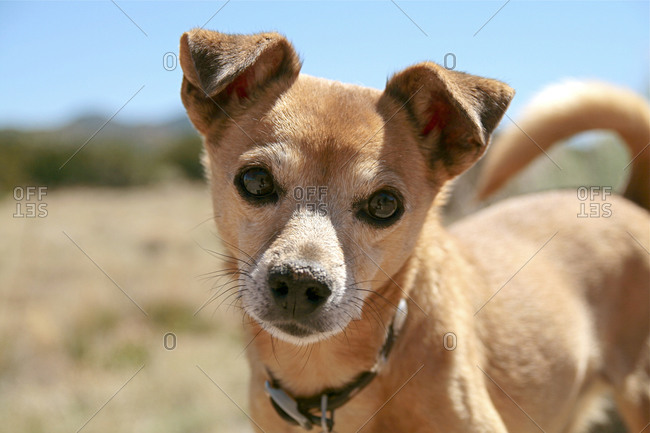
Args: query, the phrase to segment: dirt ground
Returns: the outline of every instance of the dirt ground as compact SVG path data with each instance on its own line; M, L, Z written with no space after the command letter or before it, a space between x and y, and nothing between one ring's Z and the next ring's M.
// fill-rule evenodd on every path
M15 217L18 205L12 194L0 201L0 341L0 430L16 432L234 432L250 431L247 418L235 405L246 407L247 372L240 313L224 304L217 309L220 300L206 304L215 293L215 279L203 274L222 268L222 263L203 249L219 249L219 243L214 234L209 198L203 185L186 184L121 190L99 189L49 190L43 200L48 216L31 218Z

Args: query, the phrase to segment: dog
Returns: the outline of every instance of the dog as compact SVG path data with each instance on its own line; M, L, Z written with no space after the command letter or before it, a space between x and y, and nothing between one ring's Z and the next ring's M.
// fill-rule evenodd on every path
M233 35L198 29L182 34L179 59L184 73L181 96L190 120L204 139L205 159L218 231L230 260L228 267L251 341L246 350L250 366L249 415L256 432L298 432L312 429L341 432L574 433L596 416L602 396L611 393L630 432L641 432L650 421L650 293L648 178L650 111L642 99L611 87L588 86L524 119L519 126L543 150L558 139L586 129L608 127L619 131L634 152L627 198L598 192L587 199L599 209L607 203L611 216L598 218L579 218L581 199L575 192L555 191L502 201L445 229L438 216L450 182L480 159L515 92L503 82L446 69L432 62L419 63L392 76L381 91L300 74L301 63L290 41L276 33ZM507 143L488 161L480 189L484 195L492 191L540 151L519 131L503 133Z

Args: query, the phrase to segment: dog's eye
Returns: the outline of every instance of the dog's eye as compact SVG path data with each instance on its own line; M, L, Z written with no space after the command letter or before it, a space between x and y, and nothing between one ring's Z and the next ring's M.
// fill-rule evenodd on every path
M368 214L374 218L384 220L392 217L398 210L398 200L393 194L387 191L379 191L372 195L368 201Z
M248 168L242 175L241 180L243 185L247 192L255 196L259 196L260 197L268 195L274 191L274 183L271 174L265 169L258 167Z
M270 173L267 169L260 167L252 167L244 170L238 178L240 189L250 196L257 198L267 198L274 194L276 190L272 175Z
M373 194L366 200L358 205L358 209L356 216L367 223L379 227L386 227L391 225L397 221L404 212L404 208L400 194L388 189L381 189Z

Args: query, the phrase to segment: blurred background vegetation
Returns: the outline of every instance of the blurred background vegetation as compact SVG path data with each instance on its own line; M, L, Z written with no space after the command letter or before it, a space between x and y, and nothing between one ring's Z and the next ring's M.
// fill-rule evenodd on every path
M121 187L149 184L177 177L198 180L202 178L203 173L199 157L202 142L185 117L165 123L145 125L126 125L113 120L101 128L106 119L99 116L87 116L56 129L46 130L26 130L8 129L0 130L0 159L3 163L3 168L0 172L0 190L9 190L18 185L46 185L54 187L75 185Z

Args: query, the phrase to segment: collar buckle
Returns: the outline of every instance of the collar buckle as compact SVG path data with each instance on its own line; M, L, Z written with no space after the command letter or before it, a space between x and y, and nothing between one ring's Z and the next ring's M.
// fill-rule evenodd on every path
M281 388L274 388L269 381L265 381L265 390L267 394L275 404L305 430L312 430L312 424L311 420L301 413L298 407L298 403Z
M321 415L319 416L306 412L301 411L300 404L283 390L275 387L269 381L265 381L265 390L278 414L285 420L296 424L300 426L305 430L311 430L313 426L320 426L323 433L332 433L334 422L334 409L329 407L329 395L325 393L320 396L320 405ZM329 410L330 418L326 417Z

